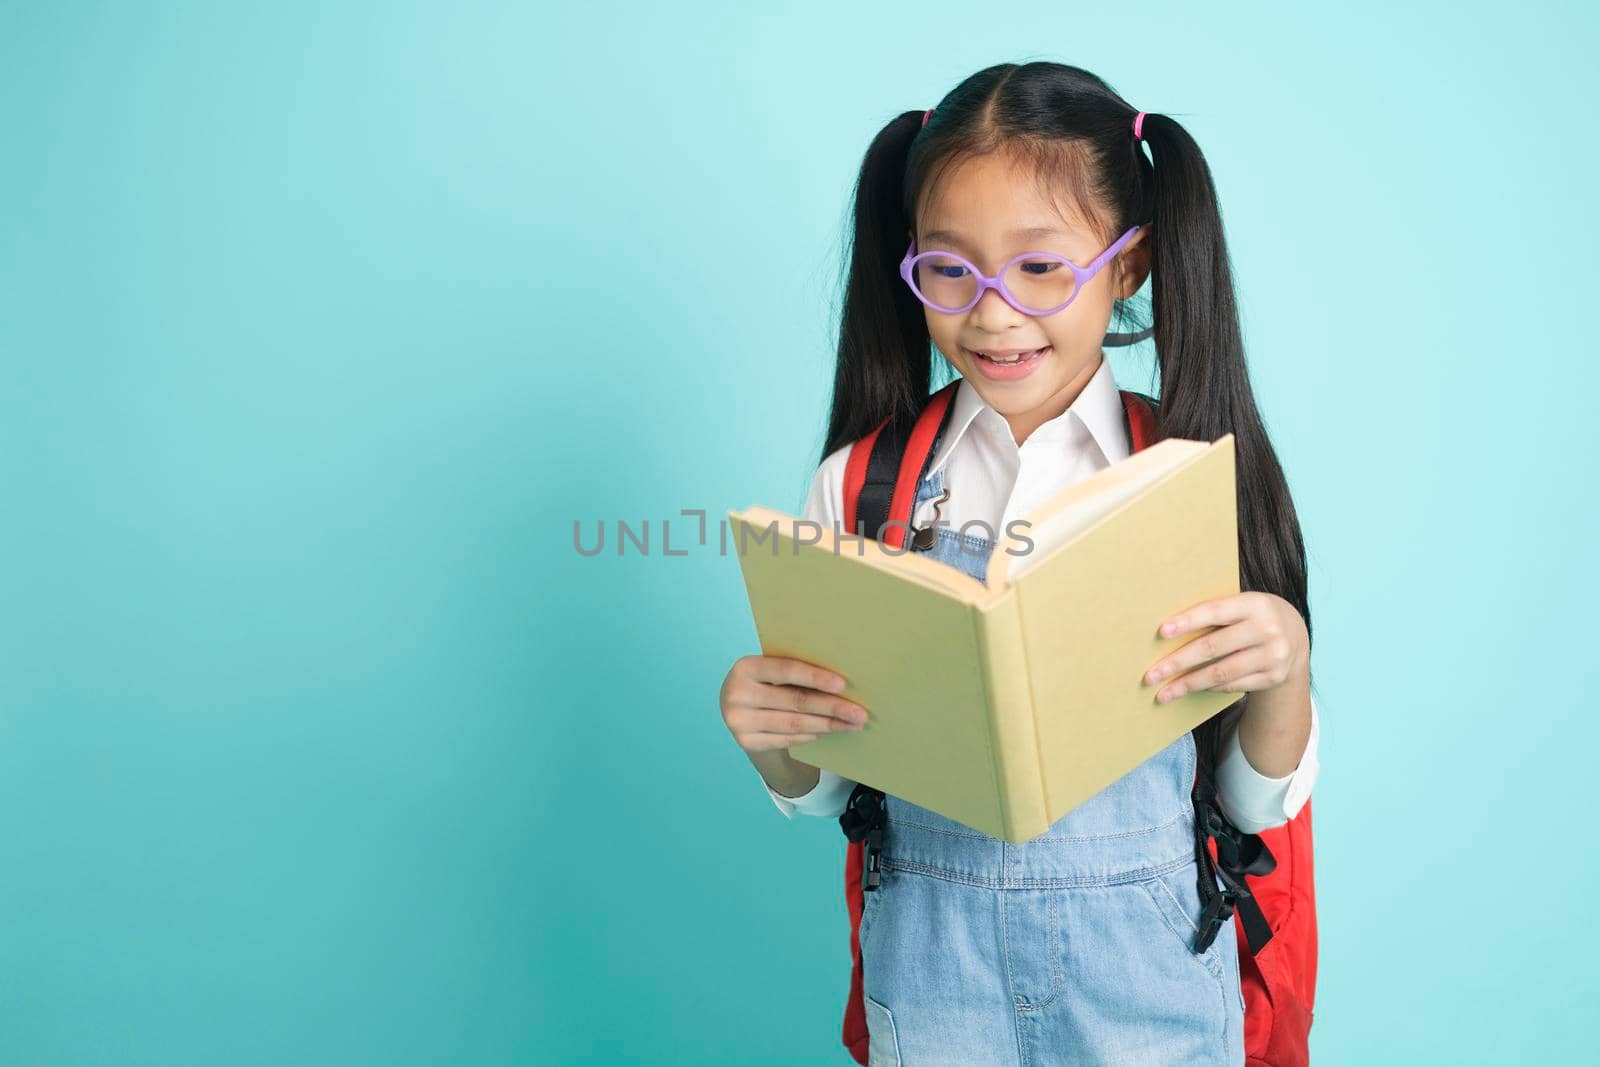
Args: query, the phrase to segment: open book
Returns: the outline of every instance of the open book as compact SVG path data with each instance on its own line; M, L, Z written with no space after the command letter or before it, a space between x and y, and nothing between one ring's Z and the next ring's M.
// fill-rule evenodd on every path
M1162 639L1157 628L1169 616L1200 601L1239 593L1234 438L1230 433L1213 442L1165 439L1073 485L1000 532L982 583L945 563L759 506L728 514L763 654L796 658L833 670L847 680L841 695L869 710L863 730L828 734L789 748L795 758L887 792L1011 843L1025 842L1195 726L1239 699L1241 694L1199 691L1162 705L1142 676L1160 657L1206 631Z

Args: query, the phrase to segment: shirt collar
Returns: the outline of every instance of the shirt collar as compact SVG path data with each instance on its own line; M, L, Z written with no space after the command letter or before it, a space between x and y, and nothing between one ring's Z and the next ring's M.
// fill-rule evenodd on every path
M1125 458L1131 453L1122 400L1109 362L1102 353L1100 365L1070 406L1061 414L1041 424L1028 439L1066 440L1083 428L1110 464ZM956 444L976 419L994 420L1005 429L1006 440L1010 441L1009 426L1001 415L985 402L970 381L963 378L956 390L949 424L929 469L929 473L942 467Z

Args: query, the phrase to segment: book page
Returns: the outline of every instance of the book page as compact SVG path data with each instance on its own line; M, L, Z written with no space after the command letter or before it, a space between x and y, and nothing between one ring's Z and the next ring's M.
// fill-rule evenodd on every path
M1027 540L1005 532L996 544L987 573L987 587L995 593L1096 523L1132 501L1137 496L1212 447L1204 442L1168 438L1070 486L1023 517L1032 525L1021 530Z

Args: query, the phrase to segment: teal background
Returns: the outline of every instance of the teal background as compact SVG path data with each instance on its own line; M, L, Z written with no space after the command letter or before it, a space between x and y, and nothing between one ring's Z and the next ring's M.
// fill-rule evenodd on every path
M1597 377L1585 318L1595 279L1595 14L1574 4L1208 5L445 5L6 5L0 17L0 1061L7 1064L846 1063L837 1035L849 971L837 824L781 818L719 718L717 690L732 660L757 648L735 560L707 547L663 558L659 525L685 508L798 507L823 438L838 257L853 175L870 137L898 110L929 107L964 75L997 61L1054 58L1098 71L1137 106L1183 120L1207 153L1220 187L1258 397L1289 475L1310 548L1324 770L1316 795L1323 958L1313 1050L1320 1064L1565 1062L1587 1053L1595 971L1593 547L1600 532L1586 433ZM578 557L573 520L651 522L652 555ZM1149 352L1116 352L1122 383L1145 385Z

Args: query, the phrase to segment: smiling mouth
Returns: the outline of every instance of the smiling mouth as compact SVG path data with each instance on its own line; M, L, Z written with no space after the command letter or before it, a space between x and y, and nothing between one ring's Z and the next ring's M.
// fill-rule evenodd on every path
M1048 349L1048 345L1041 348L1002 355L991 354L975 350L968 350L971 355L1000 366L1016 365L1036 357Z

